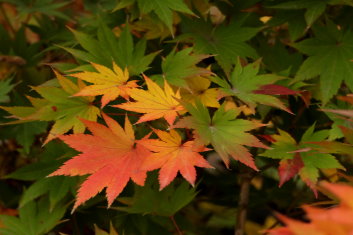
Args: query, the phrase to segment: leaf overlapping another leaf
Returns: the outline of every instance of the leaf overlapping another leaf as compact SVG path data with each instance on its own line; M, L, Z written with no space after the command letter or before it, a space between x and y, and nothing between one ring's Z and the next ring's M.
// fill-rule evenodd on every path
M148 149L154 152L151 156L146 159L142 166L143 169L149 170L153 170L161 168L159 172L159 176L160 188L161 190L169 184L176 177L178 172L192 185L194 185L196 178L196 173L195 166L209 168L213 167L198 153L207 150L204 146L196 146L194 141L189 141L182 143L181 137L177 131L173 130L166 132L159 130L153 130L161 140L151 139L141 140L140 143L144 145Z
M114 100L118 97L121 96L127 100L129 96L129 89L138 87L135 81L128 81L129 77L128 69L127 71L126 67L124 71L113 62L113 70L101 65L91 63L92 65L98 72L90 72L86 71L81 73L72 74L71 76L75 77L80 79L94 84L83 88L79 92L74 95L77 96L92 96L103 95L102 100L102 108L109 102Z
M145 158L150 155L150 151L142 145L135 141L134 131L128 118L126 117L124 130L116 121L103 114L104 119L108 126L89 121L81 120L92 133L92 135L82 134L78 134L62 136L60 138L71 147L82 153L69 160L50 176L61 175L68 175L72 176L79 175L90 175L82 184L78 192L76 201L73 210L105 188L108 202L108 207L112 204L114 200L122 191L131 178L136 184L143 185L146 177L146 170L142 170L141 166Z
M303 181L316 193L315 185L317 182L319 175L319 169L339 168L344 169L342 165L338 162L334 156L329 153L334 153L334 151L324 152L320 152L315 145L315 142L320 142L327 138L329 134L328 130L323 130L314 132L315 125L312 125L303 135L298 144L286 131L279 130L279 135L273 135L272 137L275 141L271 147L273 148L265 151L261 156L277 159L281 159L279 168L280 186L284 183L292 178L296 175L299 174Z
M173 124L180 111L184 110L183 106L179 102L177 99L181 99L179 91L175 92L173 90L165 80L164 89L163 89L150 79L148 77L144 76L147 86L147 91L142 89L133 89L130 91L130 95L136 102L130 102L112 106L115 107L135 112L144 113L140 118L137 123L140 123L157 119L164 117L163 118L167 121L169 125Z
M236 114L234 110L225 111L224 106L221 106L214 114L211 119L208 109L200 102L196 102L196 105L185 104L186 108L191 115L180 120L174 127L191 128L195 130L196 140L206 145L211 144L227 166L229 168L229 156L258 171L251 154L245 146L268 148L263 144L254 136L246 132L264 125L262 124L247 120L240 119L236 119Z
M94 98L90 97L71 97L86 86L79 80L77 85L57 72L55 72L57 80L59 81L61 88L53 86L41 86L33 87L34 90L44 98L36 98L28 97L33 106L31 107L6 107L2 106L0 107L13 115L13 117L19 119L18 121L9 122L8 124L13 124L34 121L53 121L55 122L50 131L49 134L44 143L46 143L72 129L74 133L82 133L85 129L84 125L77 118L83 118L88 120L95 121L100 114L100 110L92 104Z

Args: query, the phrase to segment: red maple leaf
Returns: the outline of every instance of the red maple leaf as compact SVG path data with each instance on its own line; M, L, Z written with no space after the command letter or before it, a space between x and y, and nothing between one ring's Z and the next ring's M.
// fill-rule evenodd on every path
M105 188L108 202L108 207L112 204L114 200L122 191L128 182L130 178L138 185L144 185L146 175L146 171L141 169L141 163L152 153L146 148L135 140L134 131L128 118L126 117L124 129L115 121L107 116L103 115L105 121L108 127L91 121L81 120L92 133L92 135L82 134L77 134L61 136L60 138L71 147L82 153L65 162L59 169L49 176L64 175L68 175L72 176L81 175L90 175L83 183L78 192L76 201L73 210L86 201L97 194Z

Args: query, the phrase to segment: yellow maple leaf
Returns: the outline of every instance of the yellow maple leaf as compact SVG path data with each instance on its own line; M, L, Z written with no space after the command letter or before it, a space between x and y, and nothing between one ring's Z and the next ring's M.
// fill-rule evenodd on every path
M89 72L87 71L71 75L72 76L88 82L94 84L85 87L74 96L92 96L103 95L101 103L103 108L108 102L114 100L120 96L126 99L129 97L129 91L133 88L138 87L135 80L128 82L129 74L126 67L124 71L118 66L113 62L113 70L106 67L98 64L92 63L90 64L99 72Z
M185 81L187 81L188 89L182 89L181 91L181 95L183 100L190 103L194 103L196 99L199 99L205 106L218 108L220 106L218 102L219 94L219 92L217 88L209 88L211 83L212 82L208 79L203 77L198 76L196 77L189 78Z
M137 102L130 102L117 105L113 105L113 107L117 107L123 109L140 113L145 113L140 118L137 123L140 123L161 118L163 117L168 123L169 125L173 124L177 116L180 111L184 110L183 106L177 100L181 98L179 91L175 92L165 80L164 89L163 89L150 79L144 75L148 90L137 89L135 88L130 91L130 97L134 99Z

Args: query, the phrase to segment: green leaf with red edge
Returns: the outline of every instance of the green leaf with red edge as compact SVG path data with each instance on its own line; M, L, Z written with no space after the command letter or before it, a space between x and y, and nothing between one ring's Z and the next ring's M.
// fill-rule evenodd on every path
M67 175L71 176L80 175L90 175L82 184L78 192L76 201L73 210L105 188L108 202L108 207L112 204L114 200L122 191L128 182L130 178L137 184L143 185L146 177L146 171L141 169L141 165L151 152L146 148L135 140L134 131L128 118L126 117L124 129L115 121L107 116L103 115L105 121L109 127L91 121L81 120L92 133L92 135L82 134L77 134L61 136L60 138L71 147L82 153L65 162L59 169L49 176L62 175Z
M234 96L236 97L245 103L251 108L255 108L257 104L262 104L278 108L291 113L291 111L277 98L271 95L281 95L296 94L296 92L288 88L278 85L274 85L275 82L284 78L274 74L259 74L260 64L260 59L243 67L240 62L239 57L238 59L235 68L231 74L229 81L229 83L221 78L215 77L211 78L211 80L221 86L220 91L222 91L225 96Z
M228 168L229 166L229 156L258 171L251 154L245 146L265 148L268 148L255 137L247 132L253 129L263 126L262 124L251 121L236 118L236 114L234 110L225 111L224 105L219 108L214 114L212 118L211 117L208 110L201 102L197 101L195 105L189 104L183 104L191 115L180 120L175 126L176 127L196 129L195 130L197 141L207 145L211 143Z
M319 169L324 169L337 168L344 169L344 168L331 153L335 151L321 152L319 149L315 148L315 141L323 141L329 136L329 130L323 130L314 132L315 124L314 124L304 133L301 139L298 143L285 131L279 130L279 135L273 135L272 137L275 141L271 147L272 148L259 155L276 159L281 159L279 168L278 168L280 179L280 187L284 183L292 178L296 175L299 174L304 182L316 192L314 187L319 176Z

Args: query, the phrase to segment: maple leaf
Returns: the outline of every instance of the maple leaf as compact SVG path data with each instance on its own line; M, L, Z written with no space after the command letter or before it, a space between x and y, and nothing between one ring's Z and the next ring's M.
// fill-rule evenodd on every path
M72 29L70 29L78 43L82 46L83 50L76 49L62 46L61 47L73 55L77 58L90 63L92 62L109 67L111 65L112 59L119 67L124 68L126 67L131 75L137 75L147 70L149 65L157 54L159 52L155 52L145 55L146 47L146 40L140 40L134 45L133 38L128 27L123 28L119 37L117 38L115 34L99 19L99 26L97 34L98 39L93 38L92 36Z
M304 40L298 43L294 44L295 48L309 56L301 66L297 74L298 79L309 79L320 75L320 87L323 105L327 103L337 91L340 87L343 80L352 91L353 89L353 32L341 30L336 25L329 21L327 21L327 26L316 26L312 28L316 37Z
M227 25L223 24L216 27L209 22L205 22L203 19L190 19L184 18L181 23L183 34L175 39L179 41L194 43L194 48L196 52L203 54L208 54L215 55L215 59L219 64L227 73L230 71L235 58L239 57L249 57L254 58L258 55L255 50L245 42L257 34L259 28L242 27L244 19L237 20L233 20Z
M125 67L124 71L113 62L113 71L104 66L93 63L90 64L99 72L89 72L87 71L69 75L80 79L94 84L85 87L77 93L76 92L75 96L92 96L103 95L102 100L102 108L109 102L116 99L119 95L126 99L129 97L129 89L138 87L135 81L131 81L127 82L129 75L128 71Z
M253 158L249 151L244 145L253 147L268 148L255 137L246 132L264 125L243 119L236 119L236 114L234 110L225 111L223 105L215 112L212 118L211 118L207 108L199 101L194 104L196 105L186 104L184 105L188 111L192 116L186 117L180 120L174 127L189 128L195 129L197 139L206 145L211 143L215 150L221 157L227 167L229 167L229 155L233 158L254 169L257 170Z
M292 1L280 3L273 6L271 6L271 8L280 9L306 9L306 11L304 15L306 23L307 23L308 27L309 27L325 12L326 6L329 2L328 0L313 0L309 1L305 0L298 0L296 1Z
M44 143L45 144L58 136L63 134L72 129L74 133L83 133L86 127L77 118L83 118L88 120L95 121L100 114L100 110L92 104L94 97L73 97L80 89L84 89L85 85L79 81L77 85L57 72L54 71L61 87L47 86L43 85L32 88L44 98L38 98L28 97L33 106L34 107L24 107L20 106L16 107L6 107L2 106L0 107L13 115L12 117L19 119L18 121L11 122L7 124L14 124L23 122L38 121L55 121Z
M169 30L164 23L160 21L158 17L152 14L148 15L144 15L140 16L138 20L134 20L133 22L130 22L130 27L132 30L132 32L139 33L137 34L143 33L144 38L148 40L159 38L162 41L169 36L170 36L170 32Z
M281 160L278 169L280 179L279 186L280 187L286 182L292 178L300 172L300 171L304 166L303 162L301 159L300 155L298 153L293 156L293 159L285 159Z
M168 133L160 130L153 130L161 140L151 139L146 139L138 142L143 145L149 150L154 152L151 156L147 158L142 166L142 168L149 171L161 168L159 174L160 190L161 190L171 183L172 180L176 177L178 172L192 185L194 185L196 178L196 173L195 166L209 168L214 168L198 153L200 152L209 150L202 146L195 146L194 140L183 143L181 137L176 130L172 130Z
M210 55L204 55L192 53L193 48L187 48L177 52L176 53L175 48L162 62L162 69L163 75L158 77L166 80L170 84L176 86L182 87L186 87L189 80L189 78L201 75L206 75L211 74L211 71L205 68L198 67L195 65L202 60L206 58L210 57Z
M164 89L163 89L150 79L148 77L144 76L147 86L147 91L140 89L132 89L130 92L130 96L137 102L130 102L112 106L127 110L141 113L145 113L138 121L137 123L140 123L157 119L162 118L162 117L171 125L173 124L179 111L184 110L183 106L175 99L180 99L180 95L179 91L175 92L173 90L165 80Z
M183 1L184 0L151 0L147 1L143 0L126 0L128 1L123 1L118 3L114 10L118 10L126 7L133 4L133 3L137 1L139 7L142 13L147 14L153 11L165 25L169 28L170 32L172 32L173 16L173 10L176 11L189 14L194 16L194 14L187 6Z
M272 137L275 141L271 147L272 148L259 155L276 159L281 159L279 168L280 186L284 183L292 178L296 175L299 174L302 180L316 193L316 191L314 187L319 176L319 169L324 169L337 168L344 169L342 165L337 161L335 157L327 152L324 153L316 150L315 142L320 142L327 138L329 134L329 130L323 130L315 132L314 133L315 123L304 133L301 139L298 143L285 131L279 130L279 135L273 135Z
M108 207L112 204L114 200L122 191L128 182L130 178L138 185L143 185L146 177L146 171L140 169L145 158L149 156L150 151L136 141L135 140L134 132L131 123L126 116L124 129L115 121L107 116L103 115L105 121L108 127L91 121L81 120L92 133L92 135L82 134L65 135L60 137L66 144L82 153L69 160L50 176L61 175L68 175L72 176L79 175L90 175L82 184L78 192L76 201L73 210L86 201L98 193L106 187L106 192L108 203Z
M221 86L220 90L227 96L235 96L247 104L249 107L254 108L257 103L279 108L290 113L292 112L279 100L275 97L267 94L295 94L296 92L282 86L278 85L274 85L273 83L284 78L274 74L258 74L260 67L260 59L243 67L240 62L239 57L238 59L235 68L231 74L229 82L218 77L212 77L211 80Z
M0 80L0 102L8 102L9 100L9 98L8 93L12 90L15 85L13 84L11 84L12 79L8 79L4 80Z
M189 78L188 77L187 82L188 87L185 89L181 89L181 95L182 99L186 102L193 103L197 100L200 100L205 106L218 108L220 106L218 102L219 97L220 97L218 88L209 88L211 84L211 81L204 77L198 76L196 77Z
M273 229L266 231L271 235L298 235L305 234L320 235L341 234L339 235L351 234L353 230L351 219L353 215L353 189L351 186L343 184L335 184L324 182L320 185L325 189L331 192L331 193L342 201L338 204L327 209L310 206L303 206L304 211L308 214L306 216L309 220L309 222L303 222L288 218L282 215L277 215L278 218L286 224L286 226ZM332 197L331 194L328 196Z

